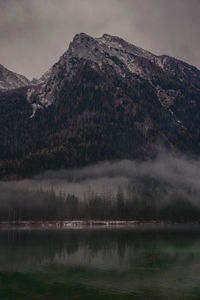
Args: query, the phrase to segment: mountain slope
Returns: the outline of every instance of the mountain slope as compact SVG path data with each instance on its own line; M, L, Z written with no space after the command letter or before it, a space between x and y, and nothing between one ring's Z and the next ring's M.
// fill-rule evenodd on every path
M29 80L23 76L16 73L10 71L6 68L4 66L0 65L0 90L7 90L17 88L28 85L29 84Z
M80 34L75 36L67 51L61 56L59 60L43 77L33 84L19 89L0 93L0 122L1 132L0 141L1 177L24 176L48 169L78 166L106 159L144 159L155 155L160 143L171 150L198 155L200 151L199 129L200 107L200 71L196 68L166 55L158 56L128 43L120 38L104 34L101 38L93 38L85 34Z

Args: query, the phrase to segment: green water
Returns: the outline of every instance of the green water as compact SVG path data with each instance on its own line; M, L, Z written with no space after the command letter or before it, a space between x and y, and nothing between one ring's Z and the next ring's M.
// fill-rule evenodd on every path
M4 300L9 299L39 299L88 299L111 299L166 300L171 299L184 300L188 299L195 300L200 300L200 226L146 226L141 226L118 228L93 228L50 230L0 230L0 299Z

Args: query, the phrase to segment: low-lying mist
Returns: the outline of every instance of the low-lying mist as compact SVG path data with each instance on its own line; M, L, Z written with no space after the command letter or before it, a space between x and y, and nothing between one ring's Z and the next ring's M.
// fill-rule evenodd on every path
M143 162L124 160L113 162L102 162L95 165L79 169L70 170L50 171L39 175L33 178L16 182L0 182L0 206L6 207L6 205L14 206L13 201L17 198L17 207L25 206L29 205L29 209L41 204L48 207L50 198L55 199L51 201L63 201L64 205L68 207L77 201L77 210L81 210L79 206L84 205L88 207L93 206L93 212L100 207L102 211L107 209L107 206L110 205L110 212L105 216L109 219L109 214L113 214L114 218L120 219L123 217L116 211L125 206L127 211L131 209L134 210L135 215L140 214L140 218L145 217L147 211L152 211L152 215L148 218L156 218L161 210L169 210L171 215L172 206L175 205L177 210L185 208L184 219L187 214L187 209L191 215L193 210L200 206L200 161L183 156L173 155L163 151L154 160L150 159ZM82 214L73 214L73 218L79 218L84 216L83 212L90 209L81 207ZM88 218L93 216L92 213L86 214ZM111 204L105 203L110 202L115 203L111 209ZM197 211L194 218L198 218ZM136 210L141 212L137 214Z
M35 177L31 179L8 183L0 183L0 188L5 187L12 189L18 188L39 189L47 190L54 188L56 192L62 191L76 195L78 197L83 198L85 193L89 190L97 194L103 194L111 192L116 194L119 188L125 191L130 183L137 184L142 184L149 182L168 188L174 188L178 190L187 192L189 191L200 195L200 161L198 160L190 159L183 156L175 156L162 151L155 160L150 159L143 162L124 160L113 162L102 162L95 165L79 169L70 170L50 171Z

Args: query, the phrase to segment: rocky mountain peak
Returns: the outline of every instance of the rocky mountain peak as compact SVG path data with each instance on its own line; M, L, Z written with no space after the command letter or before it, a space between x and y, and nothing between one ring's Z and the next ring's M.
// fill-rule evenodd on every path
M121 60L126 64L129 61L133 60L135 57L140 56L145 57L149 59L154 59L155 55L141 48L131 44L127 42L121 38L107 34L103 34L103 36L98 38L94 38L84 33L80 33L75 36L73 40L70 44L68 51L66 53L70 56L88 59L92 61L96 62L104 60L106 63L113 64L113 60L109 58L114 56Z
M158 56L129 43L120 38L106 34L98 38L94 38L86 34L82 33L75 36L68 49L60 58L56 64L38 80L32 82L27 87L7 92L0 92L0 120L1 124L0 153L0 160L5 160L4 173L21 173L23 177L24 170L43 171L47 169L69 167L111 159L142 159L155 156L157 149L157 143L161 143L169 149L200 156L199 122L200 116L200 70L184 62L166 55ZM20 79L21 84L25 84L22 78L0 66L0 77L7 86ZM10 163L6 164L8 159L15 159Z
M80 33L75 36L69 46L68 50L61 56L59 60L45 75L48 74L48 76L42 76L38 83L49 81L51 77L56 77L55 74L61 70L70 78L73 71L72 61L75 59L82 59L89 62L97 65L101 68L103 64L111 66L115 71L124 76L124 67L131 72L135 73L137 71L134 66L134 62L137 57L142 57L153 60L157 56L143 49L133 45L118 37L107 34L105 34L101 37L97 38L94 38L84 33Z
M106 65L112 77L114 73L123 78L129 78L129 74L133 74L138 77L149 82L154 88L160 103L164 106L169 108L175 100L175 98L181 95L180 85L185 81L188 82L189 78L193 78L192 83L197 87L200 81L200 72L195 68L185 63L166 55L158 56L150 52L132 44L119 37L105 34L97 38L92 37L84 33L80 33L75 36L69 46L68 50L63 54L55 65L39 79L35 87L29 89L27 95L27 99L33 106L33 117L37 110L52 105L55 101L59 94L60 89L68 83L73 81L79 71L80 66L86 63L94 70L98 73L104 70Z

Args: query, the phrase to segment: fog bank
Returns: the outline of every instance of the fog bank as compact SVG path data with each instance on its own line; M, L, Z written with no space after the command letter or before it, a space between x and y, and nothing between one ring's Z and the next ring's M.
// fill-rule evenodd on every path
M35 177L32 179L9 183L0 183L0 189L3 188L15 189L17 188L49 190L53 188L57 193L62 192L73 194L78 197L83 199L88 192L101 195L112 194L116 195L119 190L126 190L130 184L131 185L146 184L146 183L164 187L168 189L173 189L187 193L192 193L196 195L200 195L200 161L198 160L190 159L183 156L176 156L163 152L153 160L148 160L143 162L124 160L113 162L102 162L95 165L79 169L70 170L50 171Z

